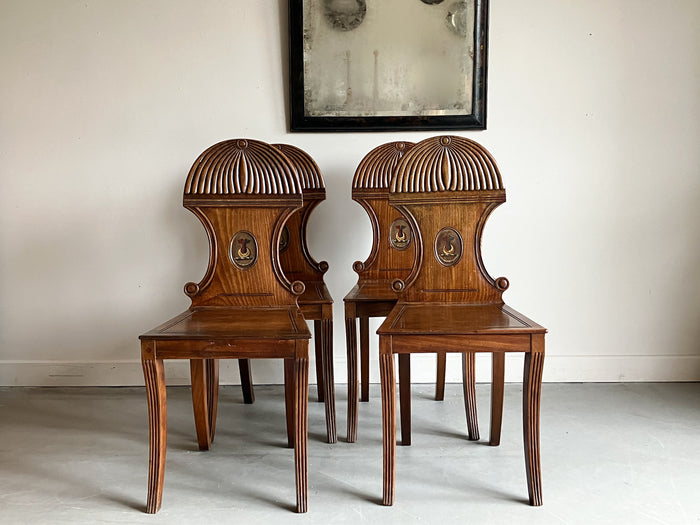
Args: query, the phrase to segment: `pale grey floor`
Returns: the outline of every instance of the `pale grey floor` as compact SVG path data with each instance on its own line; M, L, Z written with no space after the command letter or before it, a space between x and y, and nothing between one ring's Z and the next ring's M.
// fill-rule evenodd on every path
M511 524L534 523L700 523L700 384L544 384L542 402L542 435L544 507L532 508L527 505L520 417L521 387L510 383L506 388L502 446L487 447L489 385L478 385L482 441L466 441L461 386L448 384L445 402L435 402L431 385L413 385L413 446L398 448L396 502L392 508L379 505L381 493L381 440L379 388L373 384L371 402L360 406L358 444L345 443L345 385L338 385L339 444L326 445L322 404L312 402L309 413L309 513L294 515L293 456L286 444L282 386L257 387L255 405L243 405L239 387L222 387L216 442L211 452L197 450L188 388L168 388L169 440L163 507L156 517L144 514L147 473L147 412L143 388L0 388L0 522L4 524L113 523L246 523L502 523Z

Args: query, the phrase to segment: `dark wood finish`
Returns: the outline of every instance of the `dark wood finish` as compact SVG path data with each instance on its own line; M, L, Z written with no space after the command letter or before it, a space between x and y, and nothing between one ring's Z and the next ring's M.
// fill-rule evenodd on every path
M286 381L294 396L291 428L288 435L293 436L298 513L307 510L307 451L308 341L311 336L296 299L306 290L302 281L288 281L279 264L279 244L285 222L302 204L301 184L295 168L288 158L270 145L258 141L240 139L222 142L206 150L193 165L185 184L184 205L200 219L208 235L210 250L209 264L202 282L185 284L185 292L193 302L188 310L141 336L142 358L149 409L149 477L147 512L155 513L161 506L164 474L167 430L165 383L163 359L190 359L193 401L199 448L208 449L214 438L218 389L218 359L282 358L292 371Z
M445 381L446 367L446 352L437 352L437 371L436 390L435 399L439 401L444 400Z
M333 363L332 310L333 300L324 282L323 276L328 269L328 262L317 262L309 252L307 237L307 228L310 215L317 205L326 198L325 185L319 168L311 156L300 148L285 144L272 145L283 153L294 166L299 177L303 198L302 208L292 215L286 222L285 240L280 249L279 258L283 273L290 280L303 282L306 288L297 300L305 319L314 321L314 336L317 379L318 401L325 403L327 439L330 444L337 441ZM253 395L252 380L246 381L242 374L241 379L244 397Z
M545 329L503 303L502 295L509 285L506 278L493 279L486 271L481 256L481 237L486 219L494 208L506 200L498 170L490 154L479 144L461 137L442 136L425 140L417 144L398 164L391 184L390 203L403 213L415 231L417 256L409 276L392 282L393 289L401 292L399 300L379 329L382 389L383 449L383 504L392 505L394 500L396 429L394 354L399 354L399 363L406 362L411 352L432 352L436 347L445 352L462 353L465 379L474 373L474 352L491 352L495 354L492 391L492 417L491 444L497 444L500 439L501 414L503 398L503 357L506 352L525 352L523 392L523 426L527 480L530 505L542 505L539 435L539 413ZM478 429L469 425L475 403L475 392L466 379L464 383L465 405L470 439L478 439Z
M491 403L491 430L489 444L492 446L498 446L500 442L502 423L502 419L504 392L505 353L496 352L492 354L492 380Z
M354 442L357 437L357 343L357 318L360 325L360 357L361 377L359 401L369 402L369 317L385 317L393 309L398 297L390 284L396 279L406 279L410 272L416 255L416 240L410 230L411 240L403 249L398 249L390 242L391 228L395 221L406 218L389 204L389 188L393 172L400 160L414 145L409 142L391 142L376 147L363 158L353 177L352 198L362 206L369 216L373 234L373 242L370 254L366 261L353 263L353 268L358 274L358 282L344 299L345 304L348 375L348 442ZM436 400L442 400L444 396L445 370L445 352L438 352L438 361L436 385ZM409 405L401 410L402 417L407 417L410 423L410 387L400 399ZM410 424L403 426L402 441L404 445L410 444ZM470 428L479 428L474 404ZM473 389L475 380L473 375L464 380L471 382Z

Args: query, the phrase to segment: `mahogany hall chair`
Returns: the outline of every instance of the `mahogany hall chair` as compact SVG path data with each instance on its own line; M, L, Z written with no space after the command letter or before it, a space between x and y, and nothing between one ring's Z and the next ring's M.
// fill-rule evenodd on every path
M383 451L383 504L392 506L394 499L396 431L394 357L396 353L407 364L411 353L433 352L437 346L444 351L461 353L465 360L468 352L492 352L495 376L502 376L505 352L521 352L525 353L523 391L523 425L526 471L530 505L542 505L539 428L540 395L544 353L545 329L503 303L502 295L509 285L505 277L494 279L486 271L481 254L481 237L486 220L492 211L505 200L505 192L496 163L486 149L470 139L453 136L441 136L418 142L399 162L392 180L389 202L406 217L414 232L418 253L409 276L392 282L393 288L401 293L397 303L378 330L382 397ZM502 379L494 377L492 397L492 413L497 412L498 421L491 423L499 425L496 431L500 436L500 416L503 399Z
M322 278L329 268L326 261L316 262L309 252L306 233L310 215L314 208L326 198L324 182L319 168L311 156L300 148L285 144L273 144L284 153L296 168L300 180L303 196L303 207L288 219L283 229L280 244L280 261L283 272L288 279L303 282L306 287L305 292L297 300L305 319L314 321L314 336L318 393L318 400L325 403L327 438L329 443L337 442L333 356L333 331L332 308L333 300ZM244 400L252 403L254 399L253 385L250 368L247 360L239 360ZM289 443L292 447L293 434L289 434Z
M369 401L369 317L386 317L396 303L398 295L391 287L392 280L409 276L415 256L415 244L411 227L405 217L389 204L389 185L393 171L400 160L414 146L411 142L400 141L383 144L370 151L360 162L354 176L352 188L352 198L362 206L369 216L373 234L373 245L369 256L365 262L356 261L352 267L358 274L358 282L344 298L347 347L348 375L348 442L356 442L358 413L357 366L357 318L360 326L360 349L361 389L359 400ZM476 413L476 396L473 365L465 376L465 388L469 395L469 431L471 439L479 439ZM436 399L441 401L444 397L446 353L438 352ZM402 366L400 370L401 400L410 395L410 370ZM402 444L410 445L410 429L406 428L402 421Z
M283 273L279 261L279 245L286 220L302 206L301 186L295 167L285 155L270 145L256 140L236 139L218 143L202 153L191 168L184 189L184 206L195 214L203 224L209 239L209 263L204 278L197 284L192 282L185 284L185 293L193 301L189 309L140 337L149 413L149 474L147 512L156 513L161 505L165 464L167 427L165 382L163 359L191 359L193 399L199 447L204 450L209 448L214 437L217 389L209 388L216 383L211 376L217 374L216 360L223 358L284 358L285 380L294 397L292 404L297 512L307 511L307 413L308 391L308 341L311 335L297 303L297 297L304 293L305 287L301 281L290 282Z

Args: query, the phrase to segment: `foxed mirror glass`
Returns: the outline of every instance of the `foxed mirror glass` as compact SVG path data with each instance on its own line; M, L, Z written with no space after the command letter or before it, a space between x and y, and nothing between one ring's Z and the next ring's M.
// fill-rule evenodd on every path
M486 129L486 73L488 0L290 0L290 25L292 130L305 131L339 130L452 129Z

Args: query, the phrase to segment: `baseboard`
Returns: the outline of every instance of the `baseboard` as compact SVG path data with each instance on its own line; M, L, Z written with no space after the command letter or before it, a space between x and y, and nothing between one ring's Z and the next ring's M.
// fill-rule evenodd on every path
M570 356L552 355L545 358L544 382L651 382L700 381L700 356ZM0 386L124 386L143 385L143 375L140 362L135 360L123 361L70 362L62 361L0 361ZM256 360L253 365L254 381L258 384L281 384L283 380L283 368L281 360ZM417 354L412 356L412 381L416 383L430 383L435 381L435 354ZM167 383L171 385L190 384L188 362L172 360L165 363ZM506 366L506 382L522 382L522 354L507 355ZM238 366L236 360L221 360L221 384L239 384ZM461 382L461 360L459 354L449 354L447 360L446 382ZM477 358L477 382L490 382L490 355L481 353ZM347 383L346 361L336 358L335 367L335 383L340 384ZM378 367L374 355L370 367L370 381L376 384L379 380ZM310 367L310 382L315 383L315 364L312 357Z

